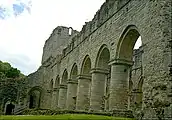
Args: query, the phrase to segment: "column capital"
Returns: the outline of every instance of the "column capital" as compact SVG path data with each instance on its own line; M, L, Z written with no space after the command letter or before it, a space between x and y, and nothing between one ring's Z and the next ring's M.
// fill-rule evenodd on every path
M67 85L61 84L59 85L59 89L67 89Z
M96 68L92 68L94 69L91 69L91 73L95 73L108 74L109 73L109 69Z
M109 65L126 65L131 66L135 63L133 61L122 59L112 59L109 63Z
M81 74L79 75L78 75L77 79L84 79L91 80L91 75L85 75Z
M78 81L73 79L68 79L67 84L78 84Z

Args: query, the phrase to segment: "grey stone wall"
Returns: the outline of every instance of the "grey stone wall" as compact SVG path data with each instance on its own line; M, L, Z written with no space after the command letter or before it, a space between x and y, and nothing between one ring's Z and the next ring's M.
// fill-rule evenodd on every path
M86 23L80 32L75 32L75 35L69 35L68 32L69 28L65 27L57 27L51 36L45 43L42 61L42 65L36 73L30 75L30 87L41 86L45 91L46 97L42 98L45 103L41 107L46 107L51 106L52 102L51 91L47 92L49 89L50 82L52 79L54 85L57 75L62 80L64 70L68 71L68 79L71 79L71 74L72 66L76 63L78 70L78 84L76 96L76 110L90 110L90 104L93 108L93 110L100 110L100 101L94 98L97 95L103 96L98 89L104 89L101 83L93 81L93 79L99 80L104 79L90 73L89 79L82 74L83 70L84 60L87 55L91 61L91 69L96 69L98 65L96 65L102 46L106 46L110 54L109 67L111 68L110 77L109 95L108 102L106 100L106 104L109 103L109 110L119 109L120 110L126 110L130 109L140 112L135 112L135 116L141 116L143 112L145 118L151 118L154 113L155 117L159 117L158 112L165 110L165 115L169 117L167 113L169 113L171 102L170 92L171 88L171 78L170 74L171 66L171 51L170 42L172 37L171 34L171 0L141 0L143 1L135 0L107 0L96 13L92 21ZM133 55L133 47L139 35L142 37L143 50L144 52L140 58L137 49L134 53L135 57L131 59ZM132 101L138 101L142 105L132 109L132 105L136 103ZM69 96L65 98L59 94L58 100L63 99L63 101L68 101ZM64 28L62 35L58 35L58 29ZM138 89L139 82L143 88ZM132 68L133 62L134 58L134 65ZM67 95L70 95L69 90ZM138 94L139 92L144 94ZM65 107L66 103L63 104ZM59 91L61 90L59 86Z

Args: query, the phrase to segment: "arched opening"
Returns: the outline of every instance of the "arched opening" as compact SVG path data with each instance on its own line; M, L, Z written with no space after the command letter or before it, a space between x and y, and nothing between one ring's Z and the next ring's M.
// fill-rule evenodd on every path
M71 26L69 29L69 35L72 35L72 32L73 30Z
M70 77L72 80L76 80L77 78L78 73L78 69L76 63L75 63L72 68Z
M50 84L51 84L51 89L53 86L51 97L52 95L51 99L52 97L51 103L51 107L52 109L56 109L58 105L59 91L59 89L58 89L60 86L60 78L58 74L55 80L54 85L53 85L52 80Z
M143 48L142 43L141 36L136 26L130 25L132 26L128 26L124 31L119 41L117 48L117 52L116 57L117 61L121 61L117 63L123 64L124 68L125 67L124 71L123 76L126 76L126 79L128 82L129 95L128 93L129 99L128 108L130 108L130 104L132 107L133 103L136 103L135 99L132 98L138 98L139 95L140 97L140 93L137 88L136 85L140 79L140 76L141 78L143 72L142 65L142 60ZM142 103L141 101L140 103Z
M30 110L31 109L36 108L36 96L33 92L30 96L29 105Z
M109 69L109 65L108 65L110 58L110 53L107 47L105 46L107 45L103 45L100 49L98 53L98 54L96 62L96 64L97 62L96 67L100 68Z
M90 99L91 83L91 60L89 56L87 55L86 55L83 61L81 68L81 73L78 77L78 85L77 98L76 109L79 110L89 110L90 104Z
M5 115L11 115L15 113L13 113L14 111L15 105L10 101L6 106L6 107Z
M0 95L1 93L0 98L0 105L1 109L0 112L1 110L5 112L7 111L5 111L6 109L6 105L8 104L5 104L9 101L18 102L18 98L17 100L18 96L18 92L19 92L17 88L15 86L11 85L5 85L7 86L3 86L1 90L0 88ZM1 105L1 103L2 104L2 108ZM2 100L2 103L1 102Z
M28 103L29 101L29 108L32 109L36 108L40 108L41 103L39 102L41 102L42 90L40 87L34 87L29 91L28 95L29 95Z
M75 110L76 106L76 100L77 94L77 90L78 84L77 86L78 82L77 78L78 74L78 68L76 64L76 62L72 67L70 77L69 81L70 80L69 82L68 80L68 88L67 95L68 93L67 98L67 109L71 110Z
M110 75L109 70L110 72L110 66L108 65L110 58L110 54L109 50L106 45L102 45L100 49L99 50L96 60L96 65L94 69L92 69L92 78L91 95L91 103L90 103L92 111L93 110L108 110L109 104L109 89L110 79Z
M65 69L63 73L62 78L61 84L67 85L65 84L67 84L68 76L67 70Z
M124 31L119 41L117 48L117 53L116 55L117 59L128 60L128 61L132 61L133 55L134 46L136 48L138 48L138 44L141 44L140 41L141 43L141 39L140 34L135 26L131 25L132 26L128 26ZM137 45L136 43L137 41Z
M87 75L91 75L90 70L91 72L91 60L88 55L87 55L84 60L82 65L81 74Z
M68 86L67 88L68 77L68 73L66 68L63 73L62 78L60 85L59 94L58 103L58 107L62 109L66 108L67 96L67 92Z

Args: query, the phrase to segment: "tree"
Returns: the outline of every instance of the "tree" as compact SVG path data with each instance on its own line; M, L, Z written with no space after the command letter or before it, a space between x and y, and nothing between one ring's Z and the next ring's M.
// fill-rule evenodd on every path
M6 76L9 78L15 78L20 76L20 71L16 68L11 68L11 69L7 71Z

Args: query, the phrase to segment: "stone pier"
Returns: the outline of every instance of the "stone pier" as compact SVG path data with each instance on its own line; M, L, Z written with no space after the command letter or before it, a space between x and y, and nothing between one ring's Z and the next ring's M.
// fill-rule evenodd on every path
M66 108L69 110L75 110L76 106L76 102L77 92L77 88L78 82L75 80L68 80L68 86L67 93L67 97Z
M87 75L79 75L78 78L78 86L77 99L76 106L76 110L89 110L90 104L90 88L91 80L91 76Z
M108 71L109 70L105 69L95 68L96 69L92 69L91 74L92 72L92 78L91 91L90 106L90 110L97 111L103 111L105 107L105 98L104 100L105 92L106 82Z
M111 73L110 90L110 96L109 107L110 111L115 110L127 110L128 106L128 96L129 80L129 76L130 68L132 64L132 61L125 61L117 59L110 63L111 65Z
M64 109L66 108L66 104L67 92L67 85L65 85L61 84L59 89L59 93L58 106L59 108Z

